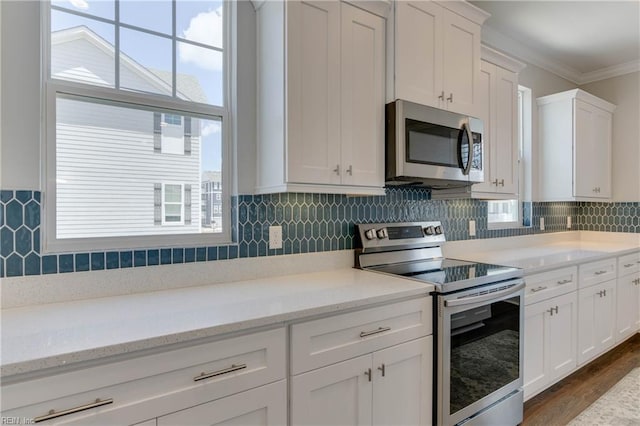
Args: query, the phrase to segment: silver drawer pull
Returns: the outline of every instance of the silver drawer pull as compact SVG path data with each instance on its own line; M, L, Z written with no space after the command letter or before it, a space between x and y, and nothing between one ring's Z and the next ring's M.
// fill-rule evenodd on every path
M77 407L69 409L56 412L54 409L50 410L48 414L36 417L32 420L36 423L60 417L91 409L94 408L110 404L111 404L115 401L111 398L102 400L97 398L94 402Z
M362 332L359 335L361 338L376 334L381 333L388 331L392 330L391 329L390 327L380 327L377 329L372 331Z
M631 267L635 264L631 263L628 263L630 264L624 264L625 269L626 268Z
M565 280L557 281L558 286L559 285L561 285L566 284L572 282L572 280L570 279L563 279Z
M547 287L545 286L540 286L536 288L532 288L530 291L535 293L536 292L541 291L547 289Z
M607 273L607 271L605 270L602 270L594 272L595 275L601 275Z
M247 364L232 364L232 366L224 369L208 373L202 372L200 375L193 378L194 381L198 381L221 375L227 374L233 372L247 368Z

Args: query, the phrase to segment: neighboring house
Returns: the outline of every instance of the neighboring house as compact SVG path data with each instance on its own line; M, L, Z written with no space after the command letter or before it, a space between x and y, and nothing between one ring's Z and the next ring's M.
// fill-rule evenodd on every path
M216 232L221 232L222 228L222 181L220 172L203 172L201 180L202 207L202 225L203 229L210 229Z
M57 238L127 236L158 234L201 233L201 224L209 224L214 215L201 219L201 188L200 151L201 145L199 120L191 117L87 102L74 98L58 100L57 113L56 169L57 173ZM81 26L52 33L52 76L56 78L87 81L95 85L114 86L114 47L88 28ZM121 87L171 95L170 74L145 68L121 54ZM189 93L178 93L180 98L206 102L206 98L194 78L189 76L178 76L180 88L187 88Z

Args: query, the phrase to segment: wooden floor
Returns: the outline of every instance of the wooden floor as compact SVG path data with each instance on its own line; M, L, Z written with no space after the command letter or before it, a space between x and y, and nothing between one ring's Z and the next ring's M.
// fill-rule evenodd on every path
M548 426L565 425L595 401L629 372L633 369L640 366L640 334L635 334L634 336L594 361L588 364L565 379L529 400L525 404L523 425L530 426L544 425Z

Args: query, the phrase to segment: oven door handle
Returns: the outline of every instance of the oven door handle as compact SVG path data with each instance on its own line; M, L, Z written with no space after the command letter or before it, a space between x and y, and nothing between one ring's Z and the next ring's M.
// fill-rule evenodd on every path
M477 296L466 297L458 299L450 300L445 300L444 303L445 307L452 307L466 305L490 300L516 293L521 290L525 288L526 284L523 282L507 289Z

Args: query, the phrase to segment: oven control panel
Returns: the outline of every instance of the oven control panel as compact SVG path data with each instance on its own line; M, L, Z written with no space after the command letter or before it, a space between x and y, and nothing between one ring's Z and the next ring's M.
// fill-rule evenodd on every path
M385 223L356 224L356 232L359 238L360 247L363 252L370 251L379 251L387 249L413 248L420 247L432 247L439 246L446 241L443 227L440 221L427 221L423 222Z

